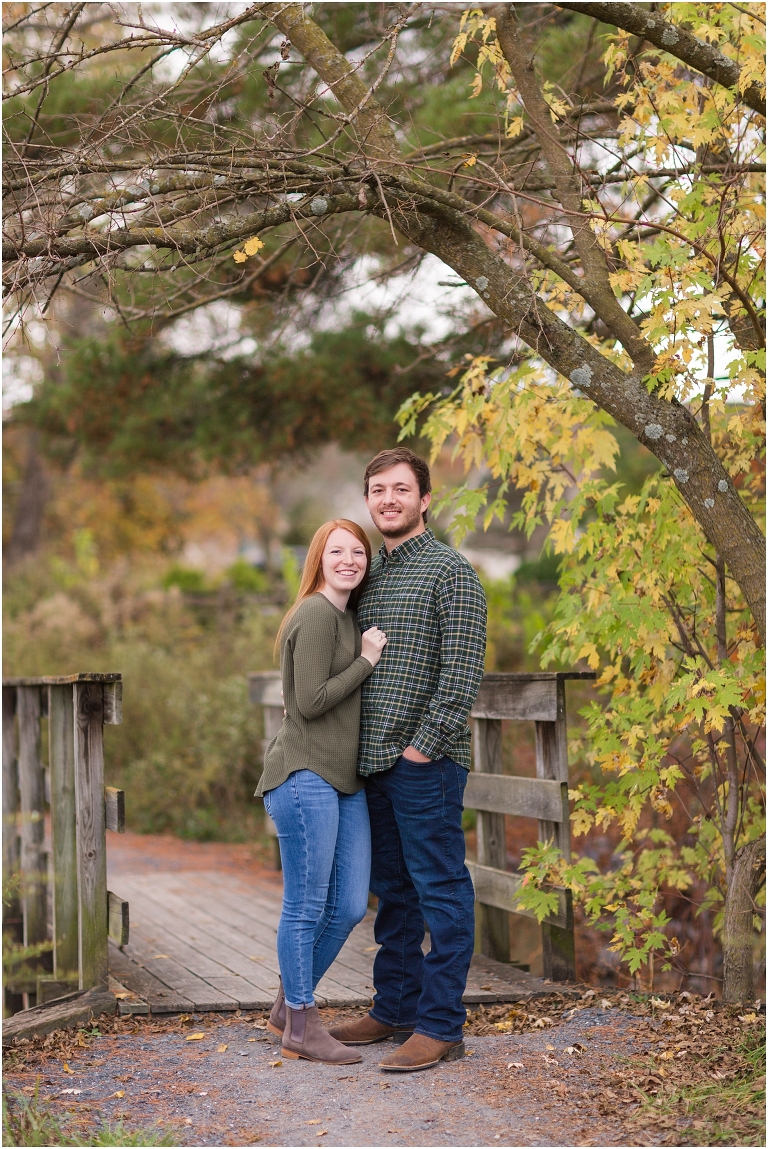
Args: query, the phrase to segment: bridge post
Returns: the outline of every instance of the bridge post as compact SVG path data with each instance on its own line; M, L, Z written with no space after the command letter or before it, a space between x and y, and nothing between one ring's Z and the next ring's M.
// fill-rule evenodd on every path
M480 864L502 870L507 868L505 828L505 817L503 813L479 811L477 818L477 856ZM503 774L502 753L502 724L500 720L488 719L473 719L473 739L475 771L497 775ZM504 909L479 903L479 917L481 952L487 956L503 962L510 961L509 915Z
M39 686L19 686L17 690L17 704L19 739L18 766L20 809L20 846L21 900L23 911L23 944L29 946L45 941L47 934L47 870L44 846L45 823L44 818L44 785L42 765L40 758L40 735L41 703Z
M595 679L592 672L538 672L534 673L494 673L485 675L472 713L474 761L465 792L465 807L478 810L477 863L467 862L475 885L481 953L496 960L509 961L509 913L535 917L519 907L518 897L523 877L506 869L505 815L537 818L540 841L553 840L565 858L571 857L569 812L565 696L566 679ZM541 924L544 976L553 980L572 980L575 976L574 926L571 890L558 889L558 910ZM536 736L536 779L502 775L502 720L534 721Z
M53 864L53 918L54 976L60 981L79 985L78 898L76 827L74 716L73 685L50 685L48 689L50 794L51 802L51 829Z

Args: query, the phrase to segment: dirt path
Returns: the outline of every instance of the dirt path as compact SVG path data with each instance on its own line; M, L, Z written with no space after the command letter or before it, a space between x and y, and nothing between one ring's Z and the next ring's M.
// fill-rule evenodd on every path
M627 1144L621 1118L601 1114L601 1075L644 1044L635 1033L635 1019L625 1013L589 1008L557 1027L527 1034L468 1038L466 1059L416 1074L386 1074L377 1066L387 1044L364 1048L362 1064L339 1068L280 1060L279 1044L262 1030L263 1020L208 1017L138 1027L138 1031L93 1036L66 1061L52 1061L6 1075L6 1088L30 1092L38 1078L40 1100L86 1127L95 1119L115 1121L122 1115L130 1126L170 1125L180 1132L179 1145L399 1146L484 1145L538 1146ZM585 1053L566 1053L577 1042L584 1046ZM188 1040L195 1033L206 1035L200 1040ZM651 1135L643 1143L658 1143Z
M378 1068L388 1043L362 1049L363 1063L341 1069L281 1059L279 1043L265 1033L265 1013L171 1015L106 1019L89 1030L70 1030L16 1043L6 1054L5 1095L32 1099L82 1136L122 1118L128 1129L168 1128L178 1146L385 1146L750 1145L763 1143L760 1068L751 1053L764 1029L764 1012L729 1007L685 993L666 999L582 987L576 997L558 993L510 1005L474 1005L466 1031L467 1058L416 1074L386 1074ZM280 879L257 846L189 843L160 836L112 835L109 863L113 873L216 868L280 886ZM325 1025L363 1010L322 1010Z

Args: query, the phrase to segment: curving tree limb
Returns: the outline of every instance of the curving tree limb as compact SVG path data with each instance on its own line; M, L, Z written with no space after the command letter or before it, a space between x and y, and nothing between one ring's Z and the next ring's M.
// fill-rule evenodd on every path
M723 54L718 48L698 39L679 25L671 23L649 6L643 8L632 2L561 2L557 2L559 8L590 16L603 23L610 24L640 37L723 86L732 90L736 97L765 118L766 114L765 89L755 81L742 93L739 88L740 69L738 63Z

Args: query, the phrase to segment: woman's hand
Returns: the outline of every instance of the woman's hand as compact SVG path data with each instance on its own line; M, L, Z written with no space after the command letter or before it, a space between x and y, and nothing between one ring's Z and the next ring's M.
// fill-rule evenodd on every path
M375 667L379 662L383 648L387 641L387 635L377 627L373 627L362 633L362 642L361 655Z

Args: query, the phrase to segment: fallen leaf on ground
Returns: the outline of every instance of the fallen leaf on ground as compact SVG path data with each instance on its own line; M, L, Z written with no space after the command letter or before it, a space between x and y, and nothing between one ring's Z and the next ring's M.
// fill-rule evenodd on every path
M515 1069L520 1070L524 1069L524 1064L519 1062L512 1062L507 1064L507 1069Z
M651 997L650 1004L655 1007L663 1009L668 1009L671 1007L671 1003L655 997Z
M217 1048L217 1052L221 1053L225 1052L228 1048L228 1044L220 1044Z
M547 1043L546 1048L549 1051L554 1051L555 1049L556 1048L552 1045L548 1044Z
M118 1000L122 1000L127 998L131 996L127 991L122 993L115 993L113 996Z
M208 1091L202 1091L198 1093L198 1096L203 1096L203 1097L208 1095Z
M268 1063L269 1067L276 1068L282 1066L283 1062L279 1060L269 1061Z
M613 1008L613 1003L607 999L603 999L600 1004L601 1004L601 1009L606 1010Z
M73 1088L62 1089L61 1092L62 1095L79 1095L82 1091L81 1089Z
M188 1126L191 1126L193 1122L192 1121L192 1120L188 1117L184 1119L184 1124Z
M480 989L484 991L489 991L493 988L492 987L489 983L488 985L482 985L481 984Z
M757 1022L758 1019L755 1013L749 1013L745 1015L739 1015L739 1020L744 1023L751 1024Z
M249 1043L254 1042L258 1042L263 1039L258 1039L255 1038L251 1039L247 1039L248 1044Z
M255 961L262 961L266 960L266 958L262 956L256 955L249 955L249 959Z
M584 1051L585 1053L587 1048L580 1043L577 1042L572 1045L565 1048L564 1052L568 1054L577 1055L583 1055Z
M111 1098L121 1098L125 1096L125 1090L119 1090L110 1095Z
M670 1050L666 1050L661 1052L659 1056L660 1060L670 1060L674 1058L674 1051Z
M154 959L165 959L170 960L168 955L163 953L159 953L151 956Z
M198 1032L186 1036L185 1041L196 1041L204 1039L206 1035L204 1032Z
M64 1061L62 1067L64 1072L73 1076L74 1072L70 1067L67 1061Z

